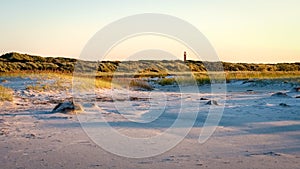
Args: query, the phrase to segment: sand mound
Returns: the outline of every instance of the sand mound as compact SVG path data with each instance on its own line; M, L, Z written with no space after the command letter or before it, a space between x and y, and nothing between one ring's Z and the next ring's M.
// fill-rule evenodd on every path
M77 104L72 101L68 101L60 103L52 110L52 113L57 113L72 114L76 114L83 111L83 107L79 104Z

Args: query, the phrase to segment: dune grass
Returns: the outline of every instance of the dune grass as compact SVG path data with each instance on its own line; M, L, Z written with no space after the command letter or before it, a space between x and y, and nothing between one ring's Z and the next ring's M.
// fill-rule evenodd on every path
M130 89L140 89L151 90L154 88L146 81L141 79L133 78L104 78L106 79L91 77L76 77L74 81L72 82L76 85L73 86L73 90L86 91L86 90L97 89L114 88L119 89L123 88Z
M176 79L174 78L163 78L159 80L158 83L159 84L163 86L168 85L172 85L176 83Z
M42 73L36 74L30 73L28 74L21 74L20 77L28 77L32 79L37 79L38 83L34 85L29 85L25 88L29 90L40 91L38 92L44 91L48 91L53 90L51 91L71 90L75 86L74 90L80 90L85 91L83 90L98 89L102 89L114 87L115 88L140 88L148 90L152 90L152 86L146 81L138 78L125 78L119 77L115 78L107 77L99 77L79 75L68 74L56 73ZM10 74L13 76L18 76L15 74ZM7 73L6 76L10 76ZM74 82L77 85L73 85Z
M34 71L39 71L66 72L70 73L76 70L80 70L84 72L91 68L100 72L106 72L110 73L117 72L136 72L142 74L137 74L137 76L144 75L148 77L147 73L154 73L163 75L166 72L174 71L175 72L188 71L199 72L209 70L241 71L270 71L268 72L277 71L300 71L300 62L292 63L262 64L246 63L213 62L207 62L192 60L183 61L181 60L150 60L128 61L86 61L69 58L55 57L44 57L18 53L14 52L10 52L12 53L7 53L0 56L0 72L11 72Z
M131 79L129 85L130 88L142 89L149 90L153 90L153 88L149 83L144 80L136 79Z
M195 72L194 71L193 76L187 76L187 73L180 73L176 75L176 73L172 73L177 76L173 78L162 78L158 80L158 84L163 85L171 85L180 83L183 84L192 84L196 81L198 85L208 84L214 82L212 83L225 82L223 81L229 82L233 80L267 80L282 81L300 83L300 71L286 71L288 72L280 71L267 72L253 71L233 71L231 72L209 72L209 74L206 72Z
M255 79L289 79L287 78L295 79L300 78L300 71L274 71L270 72L262 71L263 72L257 71L237 71L233 72L226 72L226 79L231 80L236 80Z
M33 85L29 85L26 87L28 90L43 91L62 91L71 90L74 80L82 83L79 90L84 90L104 88L131 88L151 90L154 88L148 83L147 78L149 77L149 73L145 76L134 77L134 75L126 74L126 76L123 74L119 74L115 75L111 73L102 73L106 76L98 76L99 74L96 75L96 77L91 75L81 75L75 76L71 73L40 72L36 73L24 72L18 73L5 73L0 74L0 76L13 77L19 77L35 79L39 82ZM271 72L249 71L233 71L229 72L209 72L210 74L206 72L182 72L178 73L174 72L169 72L175 77L171 78L164 78L165 76L162 77L156 82L161 85L186 84L194 84L196 81L198 85L208 84L217 81L224 82L224 78L228 83L232 80L246 80L255 79L262 80L266 79L270 80L289 81L300 83L300 71L275 71ZM8 100L11 100L8 93L3 94L2 92L3 98L7 97ZM151 76L155 76L155 74L151 74Z
M13 90L9 88L5 87L1 85L0 86L0 101L13 101Z
M202 77L182 77L178 76L180 77L168 78L163 78L158 81L158 84L163 85L161 86L170 85L178 84L183 85L196 85L194 84L200 85L207 84L211 83L211 81L209 77L204 78Z

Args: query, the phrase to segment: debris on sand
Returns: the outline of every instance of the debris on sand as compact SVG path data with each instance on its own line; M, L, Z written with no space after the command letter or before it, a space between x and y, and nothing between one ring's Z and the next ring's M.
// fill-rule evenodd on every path
M0 131L0 137L2 135L6 136L10 133L9 132L8 128L1 128Z
M148 98L144 98L134 97L130 97L129 100L132 101L147 101L150 99Z
M300 92L300 87L296 87L292 89L291 92Z
M270 151L270 152L263 153L263 155L276 156L281 156L281 154L273 152L274 151Z
M290 106L285 103L280 103L279 106L285 107L289 107Z
M60 103L52 110L52 113L57 113L72 114L76 114L83 111L83 107L79 104L77 104L72 101L68 101Z
M202 98L204 97L200 98L200 100L210 100L207 98Z
M113 98L109 97L97 97L96 100L98 102L112 102L115 100Z
M1 82L2 83L6 83L9 82L5 79L2 79Z
M28 133L30 134L24 134L23 137L30 139L36 138L36 135L32 133Z
M252 83L256 82L256 80L252 79L250 80L243 81L242 85L243 84Z
M268 152L256 153L253 153L246 156L255 156L259 155L270 156L281 156L281 154L273 152L274 151L272 151Z
M207 102L206 105L219 105L216 100L211 100Z
M291 97L286 94L287 93L280 92L278 92L273 94L270 96L275 97Z

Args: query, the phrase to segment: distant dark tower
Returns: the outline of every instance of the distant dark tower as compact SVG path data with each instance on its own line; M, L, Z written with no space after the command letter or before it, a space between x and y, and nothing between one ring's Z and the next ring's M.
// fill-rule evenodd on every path
M184 52L184 62L186 62L187 56L187 54L185 50Z

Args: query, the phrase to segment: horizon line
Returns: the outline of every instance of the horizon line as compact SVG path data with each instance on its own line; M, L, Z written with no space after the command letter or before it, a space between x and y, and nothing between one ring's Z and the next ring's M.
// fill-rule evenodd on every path
M69 56L54 56L48 55L34 54L30 54L25 52L15 51L9 51L11 52L6 52L0 53L0 57L7 54L14 53L26 55L33 56L37 56L47 58L66 58L79 60L86 61L101 61L99 60L83 60L85 59ZM218 62L229 63L244 64L242 63L251 64L276 64L289 63L293 64L294 63L300 63L300 61L288 62L249 62L231 61L220 61L222 60L216 61L211 61L195 60L187 59L187 61L194 61L211 62ZM183 57L182 59L177 58L179 59L164 59L158 60L150 59L132 60L122 60L124 61L118 60L100 60L103 61L113 61L111 62L118 61L122 62L129 61L167 61L184 61Z

